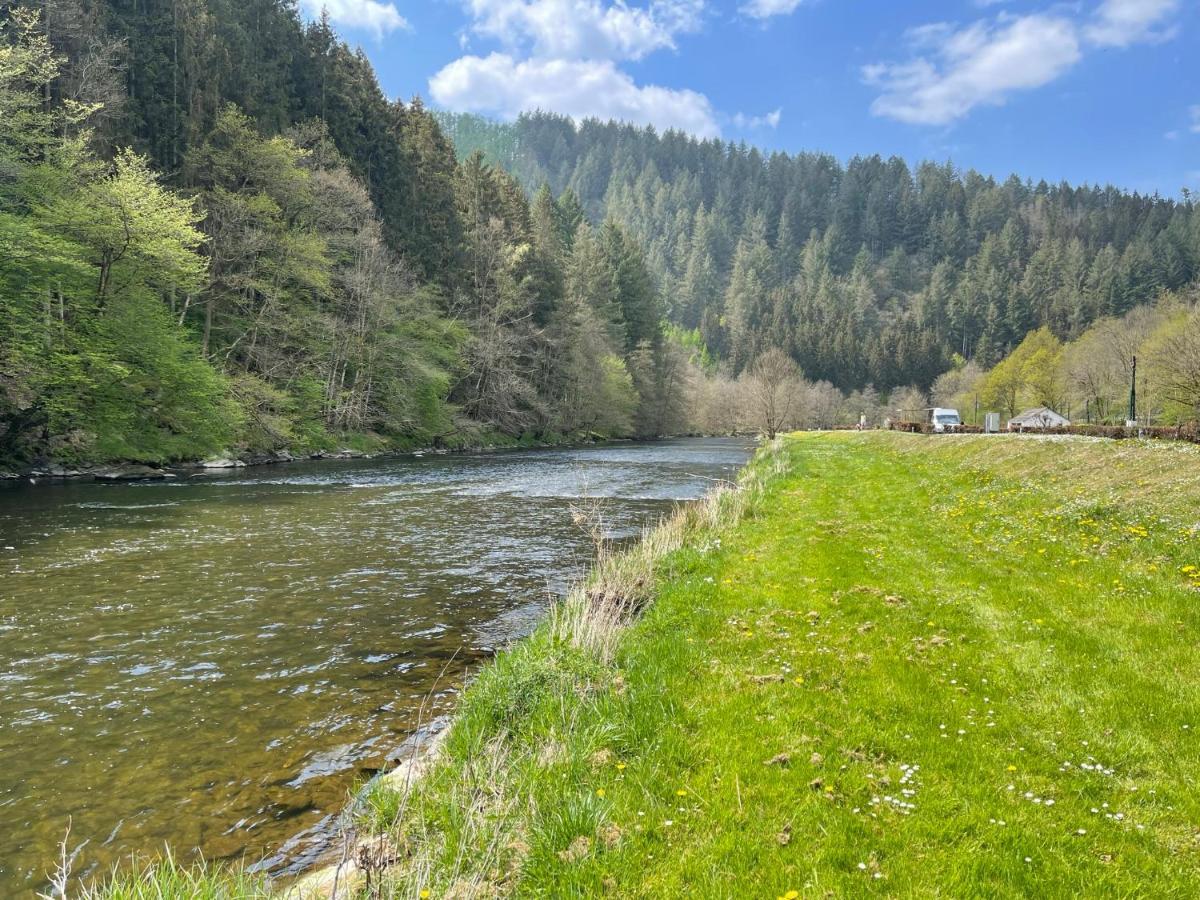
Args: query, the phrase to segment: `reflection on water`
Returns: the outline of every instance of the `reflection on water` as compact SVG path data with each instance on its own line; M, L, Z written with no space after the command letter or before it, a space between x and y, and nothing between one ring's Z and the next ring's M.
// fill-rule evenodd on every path
M632 536L678 501L695 498L746 462L748 446L733 440L688 440L571 450L375 461L329 461L197 476L159 484L0 485L0 823L0 896L26 895L42 885L70 819L72 847L85 841L75 871L97 872L135 850L196 848L210 861L248 853L279 870L300 865L321 849L331 822L355 782L388 762L423 723L446 712L466 671L500 645L529 631L555 595L586 565L587 542L571 522L569 503L582 495L610 498L608 514L615 536Z

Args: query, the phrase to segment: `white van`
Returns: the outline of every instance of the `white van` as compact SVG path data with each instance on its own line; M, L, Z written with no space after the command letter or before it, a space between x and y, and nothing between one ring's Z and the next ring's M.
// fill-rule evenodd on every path
M934 432L939 433L958 430L962 423L957 409L941 408L932 408L930 418L930 422Z

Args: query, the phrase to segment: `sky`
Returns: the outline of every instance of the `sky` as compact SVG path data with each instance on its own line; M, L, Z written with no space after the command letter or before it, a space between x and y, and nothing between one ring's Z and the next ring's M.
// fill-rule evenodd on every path
M438 108L510 120L523 110L543 109L574 116L620 119L789 152L826 151L844 161L856 155L898 155L912 162L929 159L1003 178L1014 172L1025 179L1099 184L1170 196L1200 189L1200 0L563 0L298 0L303 14L312 18L326 8L342 38L366 51L388 96L405 100L417 95Z

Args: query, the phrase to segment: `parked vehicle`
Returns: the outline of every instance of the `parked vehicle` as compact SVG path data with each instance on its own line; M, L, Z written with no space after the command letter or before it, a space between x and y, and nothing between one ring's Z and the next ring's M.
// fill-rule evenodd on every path
M941 408L931 408L930 413L930 422L934 432L939 433L958 430L963 425L957 409Z

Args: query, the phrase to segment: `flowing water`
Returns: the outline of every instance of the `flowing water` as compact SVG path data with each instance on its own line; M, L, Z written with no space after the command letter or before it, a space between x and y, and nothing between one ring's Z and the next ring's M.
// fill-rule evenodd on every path
M27 896L44 887L69 823L75 875L100 873L132 854L174 847L182 858L227 859L245 855L274 872L297 871L328 850L331 831L351 788L379 769L449 709L465 675L498 647L532 630L550 602L588 564L589 541L573 521L571 506L581 496L604 497L612 537L631 538L679 501L696 498L745 463L750 447L740 440L695 440L502 454L304 463L143 484L0 484L0 897Z

